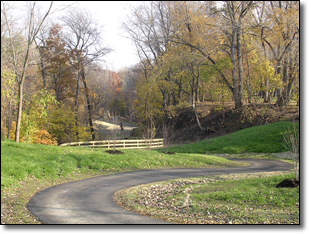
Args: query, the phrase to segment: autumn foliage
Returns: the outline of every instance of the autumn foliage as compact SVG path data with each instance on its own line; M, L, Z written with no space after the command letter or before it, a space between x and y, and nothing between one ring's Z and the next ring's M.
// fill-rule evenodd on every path
M127 20L122 25L127 35L135 45L140 62L131 67L116 72L103 67L99 61L112 50L102 42L102 31L96 21L88 11L77 8L70 8L59 18L61 22L44 23L45 18L41 18L43 24L39 24L41 13L36 11L35 3L28 4L32 7L24 28L20 29L12 18L13 14L11 5L3 1L1 15L3 20L1 40L1 132L8 138L19 138L25 142L38 142L50 144L81 140L93 140L97 137L93 120L113 116L120 116L131 121L138 121L147 126L161 126L163 120L168 120L178 108L191 105L195 114L197 103L207 101L219 103L219 110L224 107L225 102L233 102L237 110L245 105L256 104L261 97L265 102L280 108L286 107L293 97L299 104L299 2L295 1L223 1L219 2L207 1L159 1L143 2L132 8Z

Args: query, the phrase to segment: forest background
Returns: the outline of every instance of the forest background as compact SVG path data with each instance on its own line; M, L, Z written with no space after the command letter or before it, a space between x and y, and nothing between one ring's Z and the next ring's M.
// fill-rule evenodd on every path
M153 137L157 128L167 122L178 108L191 105L195 115L197 103L207 101L219 103L219 109L224 108L227 102L233 102L235 110L250 104L256 104L261 97L270 106L285 108L292 99L299 105L299 14L300 6L298 1L275 1L169 2L151 1L135 5L122 25L125 35L134 43L140 62L115 72L102 67L100 61L113 50L104 43L101 27L91 13L83 9L72 6L62 10L58 22L46 21L53 10L53 2L47 10L43 11L38 8L35 2L28 2L23 26L16 24L12 13L14 9L10 2L1 2L1 136L23 142L56 145L67 142L101 139L94 129L94 120L98 118L110 119L116 115L126 121L140 123L149 137Z

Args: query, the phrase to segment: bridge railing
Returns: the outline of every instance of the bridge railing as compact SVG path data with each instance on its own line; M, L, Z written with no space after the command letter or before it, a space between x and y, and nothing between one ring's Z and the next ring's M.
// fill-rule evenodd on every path
M163 138L159 138L161 139L140 139L132 140L128 139L118 140L110 140L96 141L78 142L74 142L61 144L58 146L79 146L83 147L100 148L106 148L110 149L115 147L116 148L125 148L129 149L140 148L158 148L163 147Z

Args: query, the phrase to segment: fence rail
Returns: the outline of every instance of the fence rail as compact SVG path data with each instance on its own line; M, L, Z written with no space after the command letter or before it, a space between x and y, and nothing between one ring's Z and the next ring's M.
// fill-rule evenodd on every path
M110 149L115 147L116 148L125 148L129 149L140 148L158 148L163 147L163 138L159 138L161 139L147 139L127 140L129 139L121 140L110 140L98 141L78 142L74 142L61 144L58 146L76 146L87 147L96 148L94 147L106 148Z

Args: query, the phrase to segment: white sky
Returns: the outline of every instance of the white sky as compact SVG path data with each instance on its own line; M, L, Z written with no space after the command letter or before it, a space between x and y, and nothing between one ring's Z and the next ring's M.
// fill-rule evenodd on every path
M54 1L52 9L52 12L65 6L71 5L80 7L90 12L93 17L98 20L98 25L103 26L103 30L102 35L104 46L108 46L114 50L102 59L106 61L102 68L117 71L125 67L129 67L139 62L135 47L131 40L125 37L126 35L125 31L121 29L122 22L130 12L130 6L140 4L136 1ZM14 17L22 21L22 16L26 14L25 9L25 1L17 1L9 3L15 6L14 13ZM65 13L66 9L49 15L49 21L54 22L58 22L57 18ZM44 14L50 5L50 1L38 1L37 4Z
M124 21L128 13L129 15L129 5L137 4L137 2L119 1L82 1L75 4L81 6L89 11L94 14L95 19L99 19L99 24L104 26L103 38L105 43L113 49L114 51L107 55L105 59L108 67L111 70L117 71L123 67L128 66L128 67L137 63L139 60L137 56L134 44L132 43L130 39L123 37L127 35L121 28L122 21Z
M98 19L98 24L103 26L103 33L102 33L104 45L110 47L114 50L103 59L105 59L107 68L111 70L116 71L124 67L129 67L139 62L135 48L134 44L132 43L130 39L125 38L126 34L121 28L122 21L124 21L126 17L129 13L129 6L137 4L137 2L123 1L81 1L77 2L71 1L63 1L61 2L55 1L53 7L56 8L61 4L64 5L69 5L75 3L74 6L78 6L85 9L93 14L93 18ZM65 12L60 12L61 15Z

